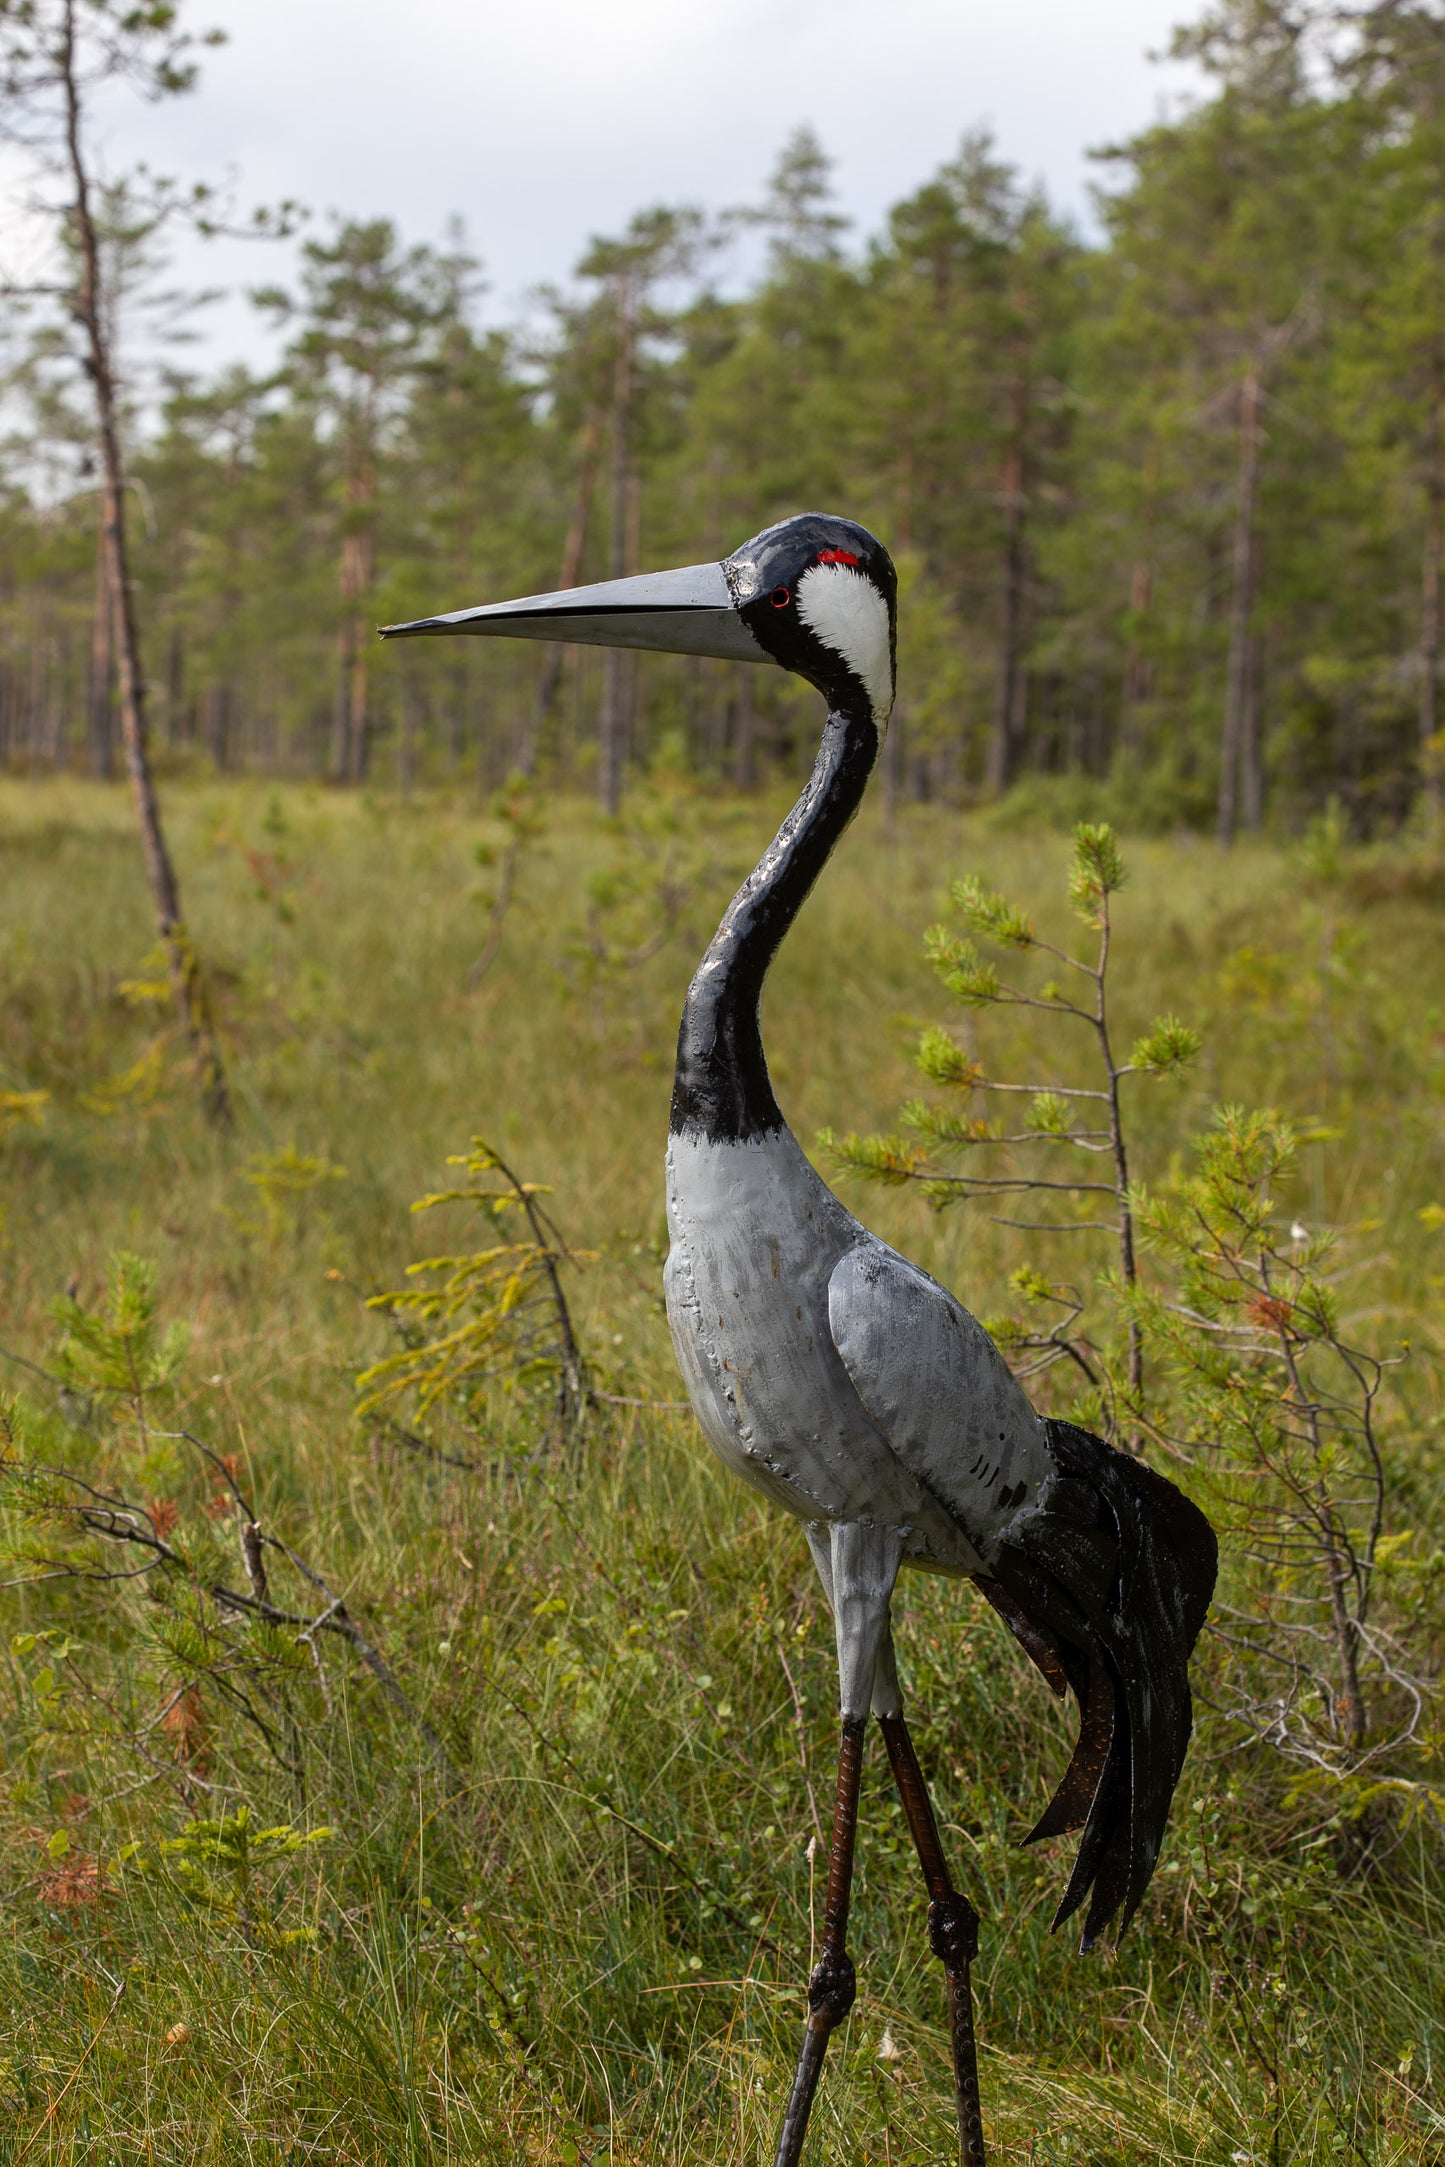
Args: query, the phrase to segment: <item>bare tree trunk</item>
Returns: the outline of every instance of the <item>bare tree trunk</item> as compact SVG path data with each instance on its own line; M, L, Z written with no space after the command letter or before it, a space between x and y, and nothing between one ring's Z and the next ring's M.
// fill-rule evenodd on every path
M47 618L42 617L37 635L32 674L34 743L37 754L52 770L62 767L65 756L66 699L64 682L66 637L62 629L58 642ZM58 688L54 682L57 676L61 679Z
M1125 700L1132 707L1147 699L1152 688L1152 666L1134 638L1127 654L1125 673ZM1129 605L1131 616L1136 625L1149 611L1152 600L1153 582L1151 561L1146 557L1136 560L1132 570Z
M1433 839L1439 829L1442 794L1440 748L1437 743L1439 690L1442 529L1442 500L1445 496L1445 476L1442 472L1442 402L1445 398L1438 358L1432 386L1425 480L1426 518L1422 553L1418 715L1420 758L1427 830Z
M579 583L595 487L604 415L600 403L589 410L582 439L574 504L564 544L557 590L568 590ZM525 777L533 774L541 748L543 732L560 684L565 650L561 643L547 643L544 652L535 705L530 723L519 745L516 766Z
M180 743L183 733L185 662L183 636L180 625L172 627L168 653L166 699L166 738L169 745L175 747Z
M91 773L99 780L111 776L113 761L112 722L112 684L114 669L113 614L103 532L98 536L96 585L93 608L88 684L87 742Z
M338 636L337 675L332 708L331 742L328 763L328 774L332 782L341 784L346 778L349 766L350 714L350 691L355 640L355 621L349 613L343 616Z
M910 551L913 546L913 532L915 485L915 455L911 419L912 409L905 402L903 432L899 447L897 478L898 504L896 532L897 547L901 551Z
M1140 749L1139 711L1153 692L1153 666L1141 643L1141 630L1153 604L1156 501L1160 462L1158 445L1151 442L1145 460L1143 474L1143 526L1142 549L1132 568L1129 601L1131 628L1124 675L1120 746L1125 755L1136 755Z
M237 765L236 756L235 705L232 686L227 680L211 688L208 700L208 747L212 761L219 772L227 772Z
M1235 835L1241 753L1254 726L1253 707L1255 685L1251 620L1255 601L1257 559L1255 527L1261 442L1262 388L1259 358L1256 354L1249 362L1240 393L1239 462L1235 529L1232 554L1233 574L1229 648L1217 808L1217 836L1222 847L1229 847Z
M447 739L449 768L454 777L460 767L465 743L465 719L470 683L465 651L468 642L458 641L450 677L450 690L447 714Z
M610 573L615 579L626 575L630 521L631 409L633 386L634 296L631 281L623 278L618 295L618 343L614 370ZM608 647L603 655L603 688L599 727L599 796L604 812L614 816L620 808L628 735L627 697L629 678L622 649Z
M1002 490L1005 516L1002 617L994 733L990 751L988 782L992 794L1001 794L1013 779L1016 751L1022 731L1022 657L1027 567L1026 439L1029 401L1029 381L1025 358L1019 355L1011 389L1011 423Z
M1247 832L1258 833L1263 825L1264 783L1262 731L1265 643L1252 637L1250 643L1248 688L1241 721L1240 758L1240 823ZM1258 586L1258 551L1256 547L1255 585Z
M751 665L744 663L735 668L735 700L733 704L733 784L739 791L751 789L754 780L755 714L752 696Z
M364 779L369 761L370 714L369 703L371 645L359 609L371 586L375 567L375 539L369 516L375 495L375 476L366 462L347 479L347 506L356 524L345 534L342 545L340 581L344 614L340 645L339 724L333 762L338 779L358 783Z
M76 315L86 338L87 366L95 395L97 431L102 462L102 538L117 656L122 742L139 824L147 874L178 1013L188 1037L206 1114L217 1125L229 1125L232 1117L225 1076L199 961L184 922L177 879L165 840L150 765L144 683L130 577L126 536L124 475L116 417L115 387L103 323L98 241L81 141L80 95L74 46L74 0L65 0L63 70L67 115L67 150L74 190L74 237L80 254L81 274L75 298Z
M415 749L417 714L419 699L417 690L411 678L403 678L401 690L401 708L397 758L397 781L399 791L404 800L410 800L413 793L415 780Z
M904 730L905 712L902 703L896 702L885 734L882 754L883 814L885 824L891 827L895 821L904 774Z
M27 735L29 759L32 768L36 761L49 755L46 728L46 687L49 628L41 609L32 608L31 619L29 681L27 691Z

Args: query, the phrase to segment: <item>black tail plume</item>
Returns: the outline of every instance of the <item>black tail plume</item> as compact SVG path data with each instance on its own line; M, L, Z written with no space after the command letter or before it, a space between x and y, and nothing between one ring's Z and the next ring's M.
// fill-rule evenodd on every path
M1057 1691L1071 1685L1082 1710L1079 1740L1065 1777L1026 1842L1083 1827L1078 1857L1053 1924L1067 1920L1092 1892L1082 1940L1087 1949L1117 1911L1122 1935L1151 1879L1190 1736L1192 1715L1187 1666L1213 1594L1218 1546L1207 1518L1173 1485L1144 1464L1070 1424L1049 1420L1046 1440L1056 1471L1010 1527L991 1576L978 1583Z

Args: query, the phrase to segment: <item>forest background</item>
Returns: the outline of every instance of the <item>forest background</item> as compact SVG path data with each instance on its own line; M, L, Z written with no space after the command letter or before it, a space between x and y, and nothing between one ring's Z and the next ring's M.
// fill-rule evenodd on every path
M490 787L514 769L605 789L660 762L743 784L807 758L807 699L738 666L646 658L603 699L597 658L501 647L377 654L376 623L641 568L714 558L800 503L841 506L886 537L901 566L908 631L885 787L896 796L976 799L1028 778L1072 808L1122 800L1134 822L1255 828L1269 816L1294 825L1335 795L1361 834L1397 823L1434 779L1440 649L1445 129L1445 29L1428 6L1323 7L1240 0L1178 35L1207 86L1190 111L1100 155L1097 240L1086 240L977 132L858 248L832 203L825 151L805 128L785 147L765 202L733 211L654 206L590 248L525 329L477 328L478 266L459 227L439 244L399 234L386 220L315 222L291 282L257 284L254 305L286 335L279 368L196 376L180 340L204 304L167 284L165 221L136 177L98 187L99 273L132 496L132 574L158 735L169 758L333 780L468 773ZM43 297L13 301L5 339L10 431L0 451L0 758L31 771L73 765L104 776L118 760L115 636L98 560L93 425L66 315ZM720 297L720 243L743 227L767 234L766 260L750 293ZM609 705L624 760L598 760L599 705Z
M818 702L777 672L466 641L380 649L377 621L721 551L807 501L866 518L902 571L900 702L870 802L779 958L765 1013L771 1071L795 1129L856 1208L984 1316L1038 1403L1146 1453L1206 1505L1223 1538L1219 1596L1193 1665L1197 1731L1150 1896L1121 1945L1086 1958L1047 1928L1067 1855L1020 1849L1071 1730L969 1590L913 1575L897 1597L906 1681L948 1848L985 1919L976 1976L991 2157L1023 2167L1438 2167L1445 2161L1440 1244L1445 1235L1445 980L1438 704L1445 341L1445 14L1229 0L1179 39L1205 73L1201 101L1108 157L1098 239L1076 234L979 136L851 252L817 141L797 133L758 206L644 209L524 329L482 330L469 249L279 206L250 230L296 237L297 276L257 290L281 363L206 379L181 365L201 301L168 283L176 225L232 226L236 207L146 175L88 175L66 104L75 47L159 96L188 87L191 53L169 0L0 0L0 122L51 127L51 284L8 294L0 548L0 1365L0 1990L0 2161L751 2162L771 2143L814 1949L836 1686L830 1625L796 1529L716 1468L678 1391L661 1305L661 1162L676 1015L695 957L808 766ZM913 1861L876 1751L866 1771L855 1919L860 2001L831 2053L809 2158L930 2167L952 2150L946 2037ZM740 297L714 286L723 234L761 235L760 278Z

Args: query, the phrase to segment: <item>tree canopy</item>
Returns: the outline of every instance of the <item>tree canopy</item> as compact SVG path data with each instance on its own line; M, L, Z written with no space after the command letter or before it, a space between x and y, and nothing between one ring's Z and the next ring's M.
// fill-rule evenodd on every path
M544 322L485 330L476 309L480 269L459 226L433 245L405 239L390 220L335 218L305 239L296 275L252 297L286 341L273 373L170 371L163 398L128 405L126 465L148 514L134 538L136 599L156 726L173 751L196 746L217 762L362 780L378 763L499 778L515 765L619 799L627 773L660 759L740 780L802 758L814 723L797 687L729 664L473 645L425 657L373 647L377 621L723 553L766 522L814 504L862 519L895 549L903 582L899 725L888 754L893 792L970 797L1020 783L1136 821L1215 823L1223 836L1338 799L1361 831L1432 813L1438 796L1441 536L1445 481L1445 14L1430 0L1342 8L1315 0L1220 0L1176 41L1206 72L1192 107L1099 154L1098 237L1086 238L977 130L859 246L836 207L825 150L807 129L787 141L763 202L719 211L656 205L582 252L573 288L547 296ZM107 693L95 685L95 499L84 436L44 361L57 327L37 305L6 352L12 432L0 464L0 753L19 764L111 759ZM134 206L99 203L117 311L137 278ZM748 291L720 282L727 238L755 228L767 239Z

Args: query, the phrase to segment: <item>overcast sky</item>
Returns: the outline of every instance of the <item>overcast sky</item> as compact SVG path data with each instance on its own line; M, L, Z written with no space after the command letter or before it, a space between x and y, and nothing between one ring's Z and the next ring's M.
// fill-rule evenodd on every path
M954 151L965 127L989 122L1004 154L1086 222L1091 148L1145 126L1186 83L1179 68L1150 66L1176 21L1197 11L1191 0L726 0L241 0L189 0L188 19L224 26L231 42L206 58L199 92L163 106L117 105L108 132L108 165L117 169L139 159L190 178L238 168L245 203L295 197L317 210L393 217L409 240L439 238L448 214L459 213L487 270L490 318L514 317L538 281L564 280L591 233L617 231L648 203L693 201L714 209L758 198L783 140L800 121L810 122L835 160L838 195L862 237ZM210 275L252 282L285 274L283 250L222 250ZM255 347L243 304L215 315L213 348Z

